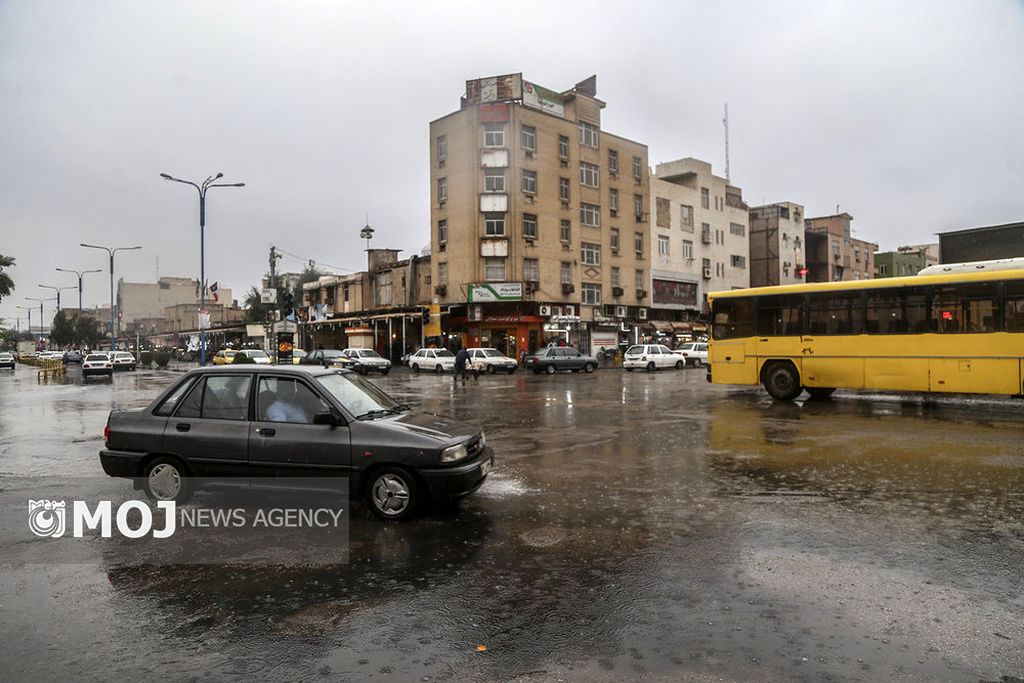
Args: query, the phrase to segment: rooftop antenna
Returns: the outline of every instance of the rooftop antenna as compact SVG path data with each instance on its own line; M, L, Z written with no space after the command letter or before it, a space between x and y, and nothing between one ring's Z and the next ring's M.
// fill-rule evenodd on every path
M723 120L725 139L725 173L727 184L731 184L730 173L729 148L728 121L728 104L725 102L724 109L724 115Z

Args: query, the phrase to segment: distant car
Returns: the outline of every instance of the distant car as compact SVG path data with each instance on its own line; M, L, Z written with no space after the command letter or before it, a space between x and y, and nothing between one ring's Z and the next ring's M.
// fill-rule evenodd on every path
M236 350L223 349L217 352L213 359L213 364L218 365L228 364L232 363L234 356L239 352Z
M86 355L82 364L82 373L83 377L98 375L112 376L113 372L113 364L107 353L94 353Z
M63 360L63 353L58 351L47 350L39 352L36 356L37 360Z
M335 349L317 349L310 352L299 361L299 365L317 365L341 368L350 368L354 365L354 361L345 356L341 350Z
M81 351L77 350L71 350L63 353L63 359L65 363L81 363L83 360L83 355Z
M517 370L519 364L515 360L506 356L494 348L478 348L475 347L466 349L470 358L470 362L483 367L485 372L492 374L500 370L512 374Z
M437 373L454 370L455 360L455 355L446 349L431 349L420 349L410 356L408 361L409 365L413 372L430 371Z
M588 373L592 373L599 366L596 358L582 354L574 348L570 347L544 347L525 357L524 368L530 369L536 374L543 372L551 374L561 370L570 370L577 373L581 369Z
M273 362L269 355L264 351L260 349L246 349L239 351L254 361L255 364L272 364Z
M114 370L130 370L134 371L136 368L136 359L130 352L124 351L115 351L110 356Z
M355 362L351 369L362 374L366 374L372 371L381 372L379 373L386 376L391 369L391 362L381 356L375 351L371 349L356 349L351 348L343 350L342 355L347 358Z
M623 366L628 372L640 368L650 371L667 368L673 368L682 369L686 362L681 356L672 352L668 347L658 344L632 345L627 349L623 357Z
M10 353L3 352L5 353L0 353L0 369L15 369L15 361L14 356Z
M293 364L300 364L302 359L308 354L302 349L293 347L292 354Z
M698 367L708 362L708 346L706 342L691 342L683 344L672 352L683 356L686 364Z

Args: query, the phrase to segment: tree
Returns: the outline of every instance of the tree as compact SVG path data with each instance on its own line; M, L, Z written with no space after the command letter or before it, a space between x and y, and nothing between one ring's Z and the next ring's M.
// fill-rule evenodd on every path
M301 273L299 281L296 284L293 290L293 299L296 306L304 306L304 294L303 285L307 283L316 282L323 274L314 266L311 260Z
M15 266L15 257L0 255L0 300L8 296L15 288L14 282L9 275L3 272L4 268Z
M96 346L101 336L99 322L93 317L86 315L76 316L75 317L75 340L80 343L92 348Z
M49 336L51 344L58 347L66 347L72 345L76 340L75 323L74 316L70 319L64 310L59 310L53 319Z
M253 285L246 295L244 301L245 308L247 309L247 321L253 323L264 323L267 312L272 310L272 305L261 303L261 292Z

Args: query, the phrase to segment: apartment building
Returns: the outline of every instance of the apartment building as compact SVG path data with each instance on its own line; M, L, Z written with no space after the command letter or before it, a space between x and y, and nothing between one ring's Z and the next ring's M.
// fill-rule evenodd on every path
M875 278L898 277L915 275L924 268L938 263L938 244L925 245L903 246L894 251L886 252L878 252L874 253Z
M201 302L198 279L174 277L162 277L152 283L137 283L125 282L122 277L118 282L116 307L121 316L120 325L130 325L138 319L163 318L166 308L180 304L190 304L196 309ZM221 304L229 307L233 306L232 291L228 288L219 288L214 296L212 289L207 290L205 298L208 304Z
M741 189L728 184L724 178L714 175L710 163L693 158L685 158L656 165L651 178L651 209L652 221L650 247L651 275L651 316L662 333L673 327L677 331L689 329L686 325L664 325L671 322L694 321L704 312L708 292L749 287L749 207L743 202Z
M466 344L496 347L511 356L534 350L554 339L566 340L587 351L598 345L613 345L622 328L645 320L650 299L649 171L646 145L603 131L600 116L605 103L596 97L596 76L562 92L551 91L514 74L468 81L459 109L430 123L431 240L433 300L449 313L445 325Z
M750 287L796 284L804 282L807 274L805 255L805 245L804 206L791 202L779 202L751 208L749 213L750 253Z
M870 279L875 275L874 254L878 249L878 244L854 238L851 232L852 215L845 212L833 215L805 219L805 238L808 243L808 282ZM819 243L811 246L812 240Z

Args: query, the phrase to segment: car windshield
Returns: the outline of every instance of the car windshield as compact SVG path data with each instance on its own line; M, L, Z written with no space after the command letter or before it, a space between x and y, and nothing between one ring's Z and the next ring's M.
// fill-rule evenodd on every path
M343 352L339 350L322 350L321 353L323 358L327 359L331 359L339 357L343 355Z
M401 411L404 406L393 399L372 383L355 374L334 373L316 377L317 381L355 417L372 417Z
M499 358L503 356L500 352L495 349L484 349L483 352L486 357L494 357Z
M452 353L446 349L440 349L435 352L436 357L440 358L455 357Z
M685 343L678 347L677 351L678 350L686 351L693 350L695 346L693 343Z
M302 358L306 356L307 354L304 350L300 349L293 348L293 357L298 358Z
M243 352L251 358L268 357L265 351L259 350L247 350Z
M359 357L366 358L382 358L375 351L366 349L367 350L362 350L357 352Z

